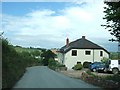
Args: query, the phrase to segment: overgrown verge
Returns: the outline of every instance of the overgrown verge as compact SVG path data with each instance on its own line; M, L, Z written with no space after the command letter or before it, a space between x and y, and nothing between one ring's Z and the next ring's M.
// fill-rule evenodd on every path
M89 83L93 84L97 86L99 86L103 88L120 88L120 75L106 76L107 77L101 76L102 77L92 74L94 73L90 73L92 72L88 70L87 72L83 72L81 76L81 79Z
M72 66L72 69L77 70L81 70L83 67L81 63L77 63L76 66L75 64L73 68Z
M16 82L20 79L23 74L24 74L26 67L30 66L39 65L40 61L36 59L35 61L35 58L31 57L30 53L26 52L19 53L15 51L17 50L14 49L14 46L9 43L6 39L0 38L2 41L2 88L12 88Z
M67 67L66 66L61 64L57 61L55 61L55 60L51 58L52 59L49 59L48 63L49 61L48 66L49 68L56 71L67 70Z

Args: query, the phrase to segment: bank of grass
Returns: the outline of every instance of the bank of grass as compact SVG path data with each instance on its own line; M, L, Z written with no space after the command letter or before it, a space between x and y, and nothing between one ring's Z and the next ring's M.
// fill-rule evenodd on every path
M105 77L106 80L111 80L119 83L120 85L120 74L115 74L117 75L109 76Z
M48 67L53 70L57 71L60 70L67 70L67 67L64 65L60 63L59 62L54 60L55 59L49 59L48 63Z
M2 41L2 88L12 88L14 85L21 77L24 73L26 68L27 67L31 66L40 65L40 61L36 59L36 61L34 57L31 57L31 54L27 52L23 52L19 53L15 51L17 50L15 50L13 45L12 45L6 40L2 38L2 39L0 38Z
M83 73L82 74L81 79L82 79L87 82L101 87L104 88L119 88L120 90L120 74L118 74L110 76L106 76L102 75L104 76L99 76L94 74L89 70Z

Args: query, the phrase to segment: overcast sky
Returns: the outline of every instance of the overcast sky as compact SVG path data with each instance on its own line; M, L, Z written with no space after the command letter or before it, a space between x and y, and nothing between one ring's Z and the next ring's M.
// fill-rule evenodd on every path
M106 22L102 18L104 17L103 8L105 6L102 0L75 0L71 2L15 2L2 2L2 12L0 16L2 16L2 31L4 31L4 37L8 38L9 41L14 45L19 45L25 47L30 47L53 48L60 48L65 45L65 41L67 37L69 38L70 42L80 38L83 36L86 36L86 40L87 39L103 47L109 51L117 51L117 44L115 43L109 42L108 39L112 38L108 31L103 28L105 27L101 27L101 24L105 24Z

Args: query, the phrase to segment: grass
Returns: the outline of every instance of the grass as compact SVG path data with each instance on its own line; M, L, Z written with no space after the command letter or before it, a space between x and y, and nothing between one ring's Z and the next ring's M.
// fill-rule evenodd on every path
M28 52L32 52L36 51L36 49L30 48L19 47L15 47L15 50L18 52L24 52L22 51Z
M120 59L120 56L117 55L120 55L120 54L117 53L119 52L110 52L110 59L114 59L112 60L116 59Z
M120 74L116 74L118 75L108 76L104 79L111 80L117 82L119 82L120 84Z
M88 71L90 70L86 71L86 75L85 72L82 76L82 79L87 82L97 86L99 86L106 89L107 88L120 88L120 75L119 74L110 76L100 76L96 75L90 71Z
M88 70L86 73L89 75L94 76L92 77L105 80L109 80L120 83L120 74L118 74L110 76L99 76L94 74L90 71Z

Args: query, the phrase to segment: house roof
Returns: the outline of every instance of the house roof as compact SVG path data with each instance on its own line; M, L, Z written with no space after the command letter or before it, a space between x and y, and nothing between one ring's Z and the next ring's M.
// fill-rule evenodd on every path
M84 36L83 35L81 39L78 39L68 44L70 45L66 46L66 45L62 47L59 51L59 52L64 53L65 53L72 49L102 49L108 53L109 53L107 50L100 46L84 38L86 37Z
M57 49L51 49L51 51L55 54L57 54L57 52L58 54Z

